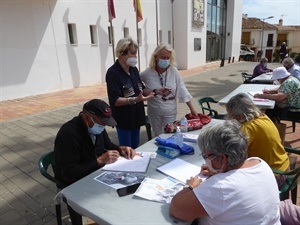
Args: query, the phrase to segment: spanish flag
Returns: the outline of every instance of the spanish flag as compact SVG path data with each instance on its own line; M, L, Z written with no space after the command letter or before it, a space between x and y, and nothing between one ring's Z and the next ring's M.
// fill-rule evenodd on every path
M143 19L141 6L140 1L141 0L133 0L133 3L134 9L137 14L137 22L139 22Z
M116 18L114 6L114 4L113 0L109 0L107 1L108 5L108 14L109 20L107 21L111 22L114 18Z

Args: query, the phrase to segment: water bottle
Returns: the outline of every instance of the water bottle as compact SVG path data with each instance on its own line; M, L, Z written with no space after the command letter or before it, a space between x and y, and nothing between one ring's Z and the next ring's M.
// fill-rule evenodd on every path
M188 130L188 122L185 116L184 115L180 121L180 128L181 132L187 132Z
M184 146L183 145L183 133L182 135L179 125L176 130L176 133L174 135L175 144L176 144L180 147Z

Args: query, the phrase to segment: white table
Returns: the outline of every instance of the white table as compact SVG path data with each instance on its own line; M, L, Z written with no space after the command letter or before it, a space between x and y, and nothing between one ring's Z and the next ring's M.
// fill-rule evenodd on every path
M267 72L269 73L264 73L252 79L251 78L251 82L267 82L272 84L273 82L272 78L271 80L273 73L271 72Z
M137 225L146 224L151 225L155 224L162 225L176 224L177 225L190 224L190 222L186 222L180 221L169 215L169 205L167 204L146 200L132 195L133 194L122 197L119 197L115 189L94 180L94 178L104 171L100 169L76 182L61 191L57 196L58 200L64 197L69 205L76 211L82 215L86 216L93 220L97 223L103 225L109 224L118 225L124 224ZM146 175L151 178L157 179L161 179L165 177L162 173L158 172L156 168L172 160L171 159L158 155L155 159L151 159ZM192 145L195 149L195 155L181 155L180 158L184 160L199 166L199 170L204 161L200 154L200 151L196 143L186 142L187 144ZM137 151L154 152L158 149L153 138L152 140L144 144L136 149ZM204 129L214 124L220 123L224 120L217 120L213 119L209 124L205 125L202 129L193 131L191 133L199 134ZM172 134L164 134L160 137L166 138Z
M218 102L221 105L226 105L230 98L240 93L244 93L248 94L251 99L253 100L253 96L249 95L248 92L262 93L262 90L267 89L273 89L277 87L279 87L279 85L271 85L253 84L243 84L241 85L226 96ZM266 101L253 101L259 108L264 109L273 109L276 101L270 100Z

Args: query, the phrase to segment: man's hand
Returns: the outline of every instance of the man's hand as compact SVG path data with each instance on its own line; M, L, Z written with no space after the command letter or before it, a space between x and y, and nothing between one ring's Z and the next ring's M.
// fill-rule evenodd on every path
M193 177L190 177L192 178L188 179L186 183L192 188L196 188L198 186L202 183L202 179L197 176Z
M113 163L117 161L120 155L118 151L116 150L110 150L106 152L97 158L97 161L99 165L102 165L109 164Z
M122 156L127 159L133 159L136 153L136 151L130 147L126 146L120 146L119 152L121 156Z

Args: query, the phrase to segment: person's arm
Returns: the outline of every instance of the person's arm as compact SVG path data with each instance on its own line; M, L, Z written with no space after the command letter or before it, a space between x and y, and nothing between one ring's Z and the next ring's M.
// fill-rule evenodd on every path
M191 114L197 116L198 118L198 113L194 108L192 102L193 101L188 101L190 102L186 102L187 106L189 107Z
M191 221L197 218L202 217L208 216L208 215L206 211L201 204L194 193L192 189L198 187L202 181L197 175L186 182L188 184L190 188L185 188L176 194L171 201L169 211L171 215L181 220L186 221Z
M119 97L116 102L115 105L116 106L132 105L138 103L136 102L147 101L150 99L154 97L155 93L153 92L149 92L149 94L145 96L144 97L143 92L142 89L137 97L131 97L127 98L123 97Z
M280 92L276 93L273 94L271 93L265 94L255 94L254 96L255 98L259 98L273 100L277 102L280 102L284 100L288 97L288 94L283 92Z

